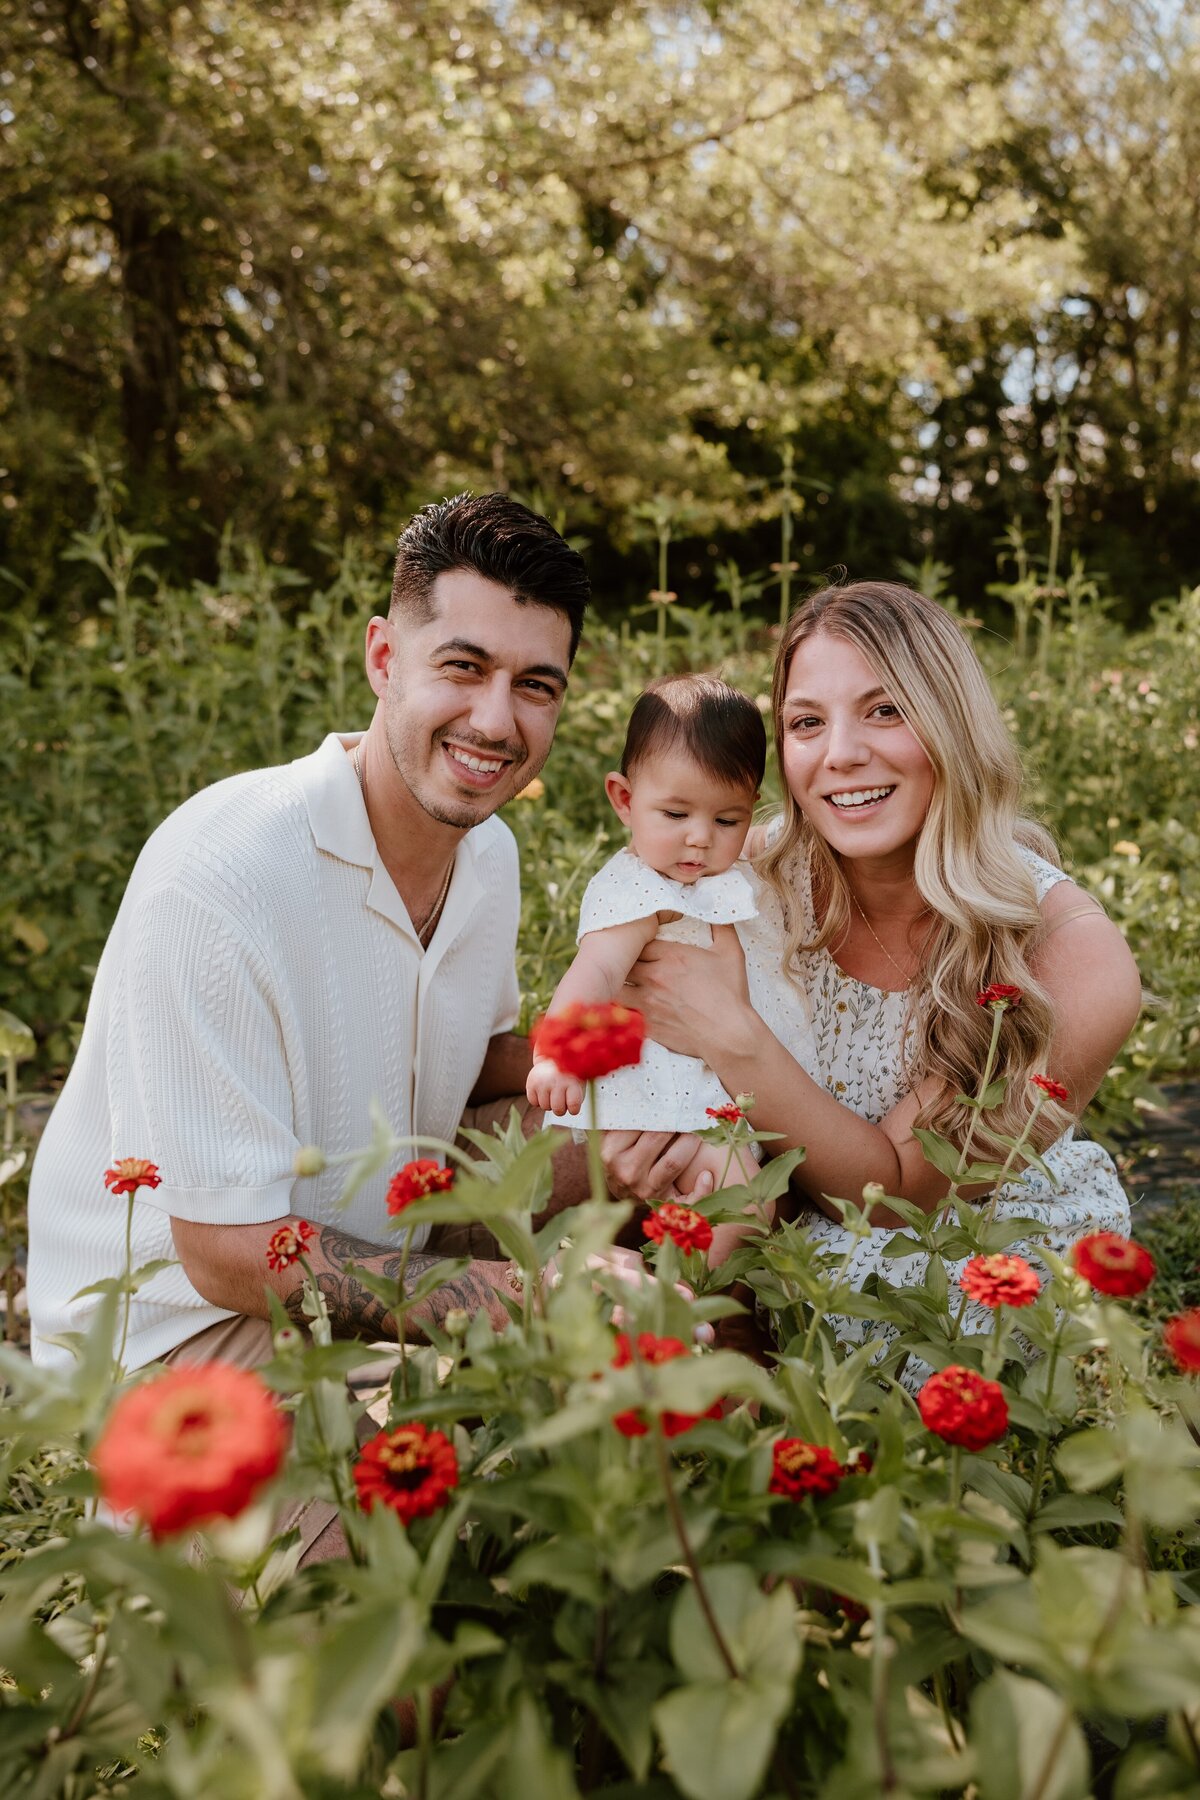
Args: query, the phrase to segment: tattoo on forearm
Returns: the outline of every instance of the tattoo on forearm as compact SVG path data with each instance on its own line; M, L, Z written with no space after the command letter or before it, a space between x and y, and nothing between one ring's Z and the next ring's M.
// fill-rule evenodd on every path
M395 1338L395 1319L384 1303L346 1270L346 1264L361 1264L387 1280L398 1281L404 1259L399 1251L383 1250L379 1245L335 1227L323 1227L308 1257L327 1309L334 1338ZM475 1264L445 1282L421 1303L421 1313L437 1325L452 1308L460 1308L472 1315L481 1310L494 1315L497 1308L496 1289L482 1265ZM405 1288L410 1294L424 1275L444 1258L423 1251L410 1251L405 1268ZM296 1324L307 1325L303 1309L303 1283L298 1283L284 1299L285 1309ZM406 1319L406 1336L421 1337L422 1319L412 1314Z

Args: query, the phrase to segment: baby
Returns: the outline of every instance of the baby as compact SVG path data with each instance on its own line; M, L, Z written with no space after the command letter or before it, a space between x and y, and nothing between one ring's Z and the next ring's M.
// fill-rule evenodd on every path
M737 864L745 843L765 766L766 740L762 717L753 701L715 677L683 674L656 681L640 696L631 714L620 770L605 777L606 794L632 839L590 881L581 903L577 956L555 991L549 1014L573 1003L615 1000L645 945L656 936L678 942L711 944L711 926L749 920L757 915L753 888ZM605 1129L693 1131L713 1126L708 1111L731 1103L713 1071L698 1058L676 1054L647 1039L640 1064L618 1070L594 1083L596 1119L579 1121ZM583 1106L584 1086L546 1058L536 1058L527 1080L528 1098L546 1111L546 1125L571 1125ZM676 1181L681 1194L692 1191L702 1170L711 1173L714 1188L744 1182L756 1172L748 1149L731 1158L724 1145L703 1143ZM722 1261L738 1238L740 1227L718 1227L709 1261Z

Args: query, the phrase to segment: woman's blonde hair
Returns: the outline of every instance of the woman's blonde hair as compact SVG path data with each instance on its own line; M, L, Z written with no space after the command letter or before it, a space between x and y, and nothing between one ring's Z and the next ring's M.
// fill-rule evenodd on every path
M1029 957L1043 930L1034 881L1016 846L1021 843L1057 865L1057 851L1045 830L1018 814L1023 780L1019 759L977 656L951 616L924 596L897 583L866 581L822 588L800 604L785 629L776 660L772 695L777 757L783 774L783 708L792 662L798 646L821 633L854 645L900 710L930 760L933 791L916 846L913 879L934 921L924 941L922 966L910 987L902 1056L910 1086L934 1077L939 1087L916 1123L958 1140L971 1116L957 1095L975 1096L984 1069L994 1016L976 997L994 982L1017 986L1024 997L1002 1020L995 1074L1008 1078L1003 1099L981 1116L972 1141L976 1155L1005 1155L999 1137L1019 1135L1032 1109L1029 1075L1046 1069L1054 1021L1050 1000L1030 969ZM756 864L781 901L785 922L784 971L803 986L803 959L841 940L851 921L851 899L840 859L805 816L785 785L782 824ZM807 865L825 912L814 937L805 940L805 909L794 891ZM1061 1134L1072 1115L1045 1101L1034 1139L1039 1148Z

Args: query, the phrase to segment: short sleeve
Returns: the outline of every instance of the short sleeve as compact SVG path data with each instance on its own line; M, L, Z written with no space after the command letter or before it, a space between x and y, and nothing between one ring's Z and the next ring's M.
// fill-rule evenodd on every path
M756 916L755 892L746 876L737 866L690 884L674 881L653 870L632 852L622 851L608 861L587 886L581 905L578 936L634 920L650 918L661 913L676 914L711 925L738 923Z
M1071 879L1066 872L1040 856L1026 845L1016 844L1016 849L1021 860L1029 870L1034 880L1039 904L1055 885Z
M139 1196L174 1216L201 1223L261 1224L290 1212L296 1138L289 1051L296 1055L299 1037L273 986L265 959L235 920L176 890L167 888L147 897L133 917L123 990L109 1020L108 1067L114 1155L145 1154L158 1164L163 1184Z

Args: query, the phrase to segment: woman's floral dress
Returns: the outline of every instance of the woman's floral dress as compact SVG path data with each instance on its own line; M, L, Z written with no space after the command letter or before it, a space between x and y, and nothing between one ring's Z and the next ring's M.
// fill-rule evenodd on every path
M877 989L843 972L826 950L805 958L810 1031L786 1047L815 1080L854 1113L877 1124L909 1091L901 1060L907 993ZM1036 1219L1039 1230L1010 1248L1033 1255L1039 1241L1062 1257L1079 1238L1100 1230L1128 1233L1130 1221L1129 1205L1110 1155L1100 1146L1069 1129L1042 1157L1056 1179L1057 1187L1032 1168L1001 1188L993 1216ZM840 1222L818 1215L809 1227L813 1241L840 1259L848 1257L845 1277L853 1288L861 1288L869 1275L878 1273L895 1286L921 1286L929 1259L920 1253L900 1260L883 1256L883 1247L896 1235L893 1227L877 1229L858 1241ZM763 963L773 945L777 969L783 928L778 906L763 884L756 921L739 927L749 963ZM1065 873L1020 845L1019 852L1034 877L1039 902ZM816 935L809 869L799 870L795 890L805 910L805 935ZM966 1332L990 1329L993 1319L987 1308L969 1303L960 1326ZM864 1331L862 1320L834 1320L840 1335L858 1340ZM963 1264L946 1264L953 1284ZM859 1194L843 1196L858 1202Z

